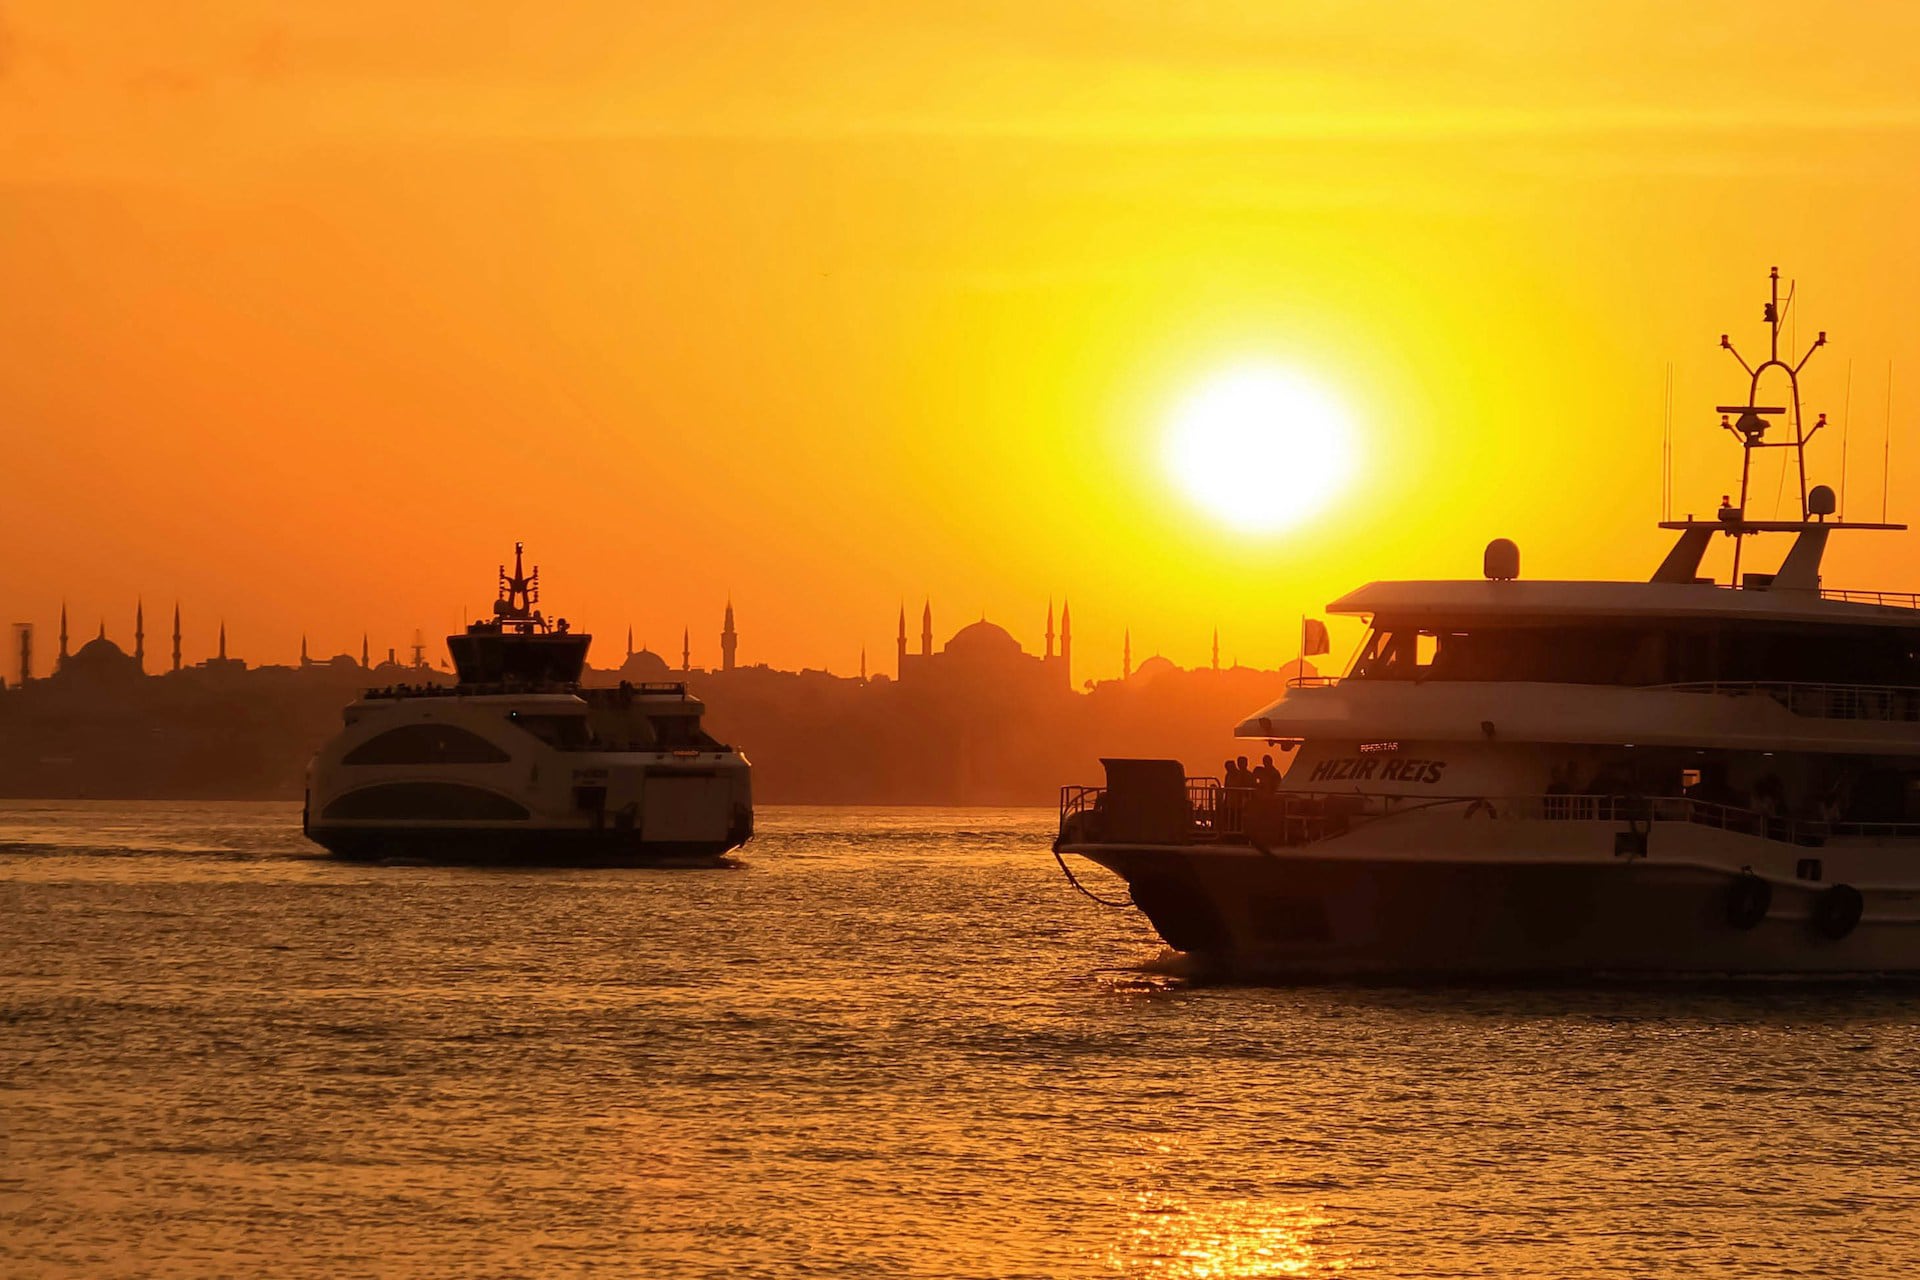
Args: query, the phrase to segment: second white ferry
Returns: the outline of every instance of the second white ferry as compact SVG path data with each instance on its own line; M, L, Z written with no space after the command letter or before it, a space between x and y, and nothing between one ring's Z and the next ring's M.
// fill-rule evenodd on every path
M1374 582L1333 603L1331 612L1371 619L1371 632L1343 678L1301 680L1235 731L1277 745L1292 759L1281 785L1266 792L1225 788L1168 760L1107 760L1107 786L1065 788L1055 854L1083 856L1117 873L1165 941L1217 971L1286 976L1920 975L1920 597L1825 588L1820 564L1832 534L1902 526L1840 521L1831 489L1807 485L1805 444L1821 424L1802 425L1797 364L1780 355L1782 311L1777 270L1765 313L1772 351L1748 372L1747 401L1719 411L1743 450L1740 491L1710 520L1668 521L1674 546L1648 582L1523 581L1511 542L1488 546L1483 580ZM1799 519L1762 521L1748 515L1749 476L1758 449L1784 448L1799 477ZM1774 571L1740 573L1743 547L1766 535L1792 536ZM1702 559L1717 536L1734 544L1731 581L1701 576ZM1785 404L1762 405L1762 374L1785 386Z
M591 638L538 611L538 568L527 574L518 543L513 572L500 568L500 596L490 617L447 639L458 681L454 687L408 686L370 691L344 710L345 727L311 761L303 825L308 837L340 857L569 864L715 860L748 841L753 824L749 762L740 751L712 739L701 727L703 705L678 681L592 689L579 686Z

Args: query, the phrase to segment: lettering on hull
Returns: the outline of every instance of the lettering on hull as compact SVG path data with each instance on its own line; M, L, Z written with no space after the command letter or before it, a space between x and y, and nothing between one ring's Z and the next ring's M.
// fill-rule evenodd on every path
M1357 756L1333 758L1316 763L1309 776L1309 783L1391 781L1410 784L1433 785L1442 781L1447 761L1396 757Z

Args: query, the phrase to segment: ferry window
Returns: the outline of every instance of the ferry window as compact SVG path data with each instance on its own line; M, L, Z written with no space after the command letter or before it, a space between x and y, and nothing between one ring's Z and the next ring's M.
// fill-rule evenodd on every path
M1365 679L1382 679L1405 678L1411 675L1412 659L1406 652L1409 647L1409 633L1402 631L1378 627L1370 637L1355 665L1353 676Z
M448 783L409 783L382 784L353 790L337 798L324 809L323 818L333 820L404 819L457 821L526 820L530 812L511 798L480 788Z
M400 765L505 763L511 757L492 742L466 729L444 724L421 723L398 727L368 739L342 757L345 765Z
M509 712L507 718L510 723L562 751L590 750L594 742L585 715L544 715Z
M655 737L655 745L662 750L713 749L718 746L716 740L702 730L697 716L671 715L648 716Z

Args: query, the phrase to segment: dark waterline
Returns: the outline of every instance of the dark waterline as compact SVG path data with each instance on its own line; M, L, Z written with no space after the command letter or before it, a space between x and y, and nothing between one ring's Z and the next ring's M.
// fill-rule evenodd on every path
M1185 982L1135 915L1098 909L1067 888L1047 851L1052 815L1041 810L767 810L738 870L521 871L351 866L312 856L290 805L13 804L0 805L0 1274L14 1276L288 1275L1087 1276L1910 1274L1920 1262L1920 1021L1910 987L1497 988L1211 986Z

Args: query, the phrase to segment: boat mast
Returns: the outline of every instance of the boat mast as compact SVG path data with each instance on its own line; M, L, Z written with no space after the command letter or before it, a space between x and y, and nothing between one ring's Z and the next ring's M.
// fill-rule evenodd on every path
M510 576L502 563L499 569L499 597L494 606L495 618L502 628L525 634L546 629L543 617L534 607L539 599L539 570L537 564L529 575L523 569L523 543L515 541L515 569Z
M1784 308L1780 298L1778 266L1770 268L1770 298L1763 308L1763 319L1769 326L1769 358L1751 366L1734 347L1728 334L1721 334L1720 346L1734 356L1751 379L1746 405L1719 406L1723 427L1740 440L1743 450L1739 504L1730 512L1723 509L1721 518L1731 523L1735 538L1732 586L1740 585L1740 561L1754 450L1764 448L1791 448L1798 481L1800 521L1810 519L1805 451L1806 445L1827 422L1823 413L1811 428L1804 427L1798 376L1814 352L1827 343L1827 334L1823 329L1796 363L1788 364L1780 355L1780 329L1794 294L1791 285ZM1758 392L1761 375L1770 368L1782 369L1789 381L1791 422L1792 438L1767 441L1768 417L1789 412L1786 406L1760 406Z

